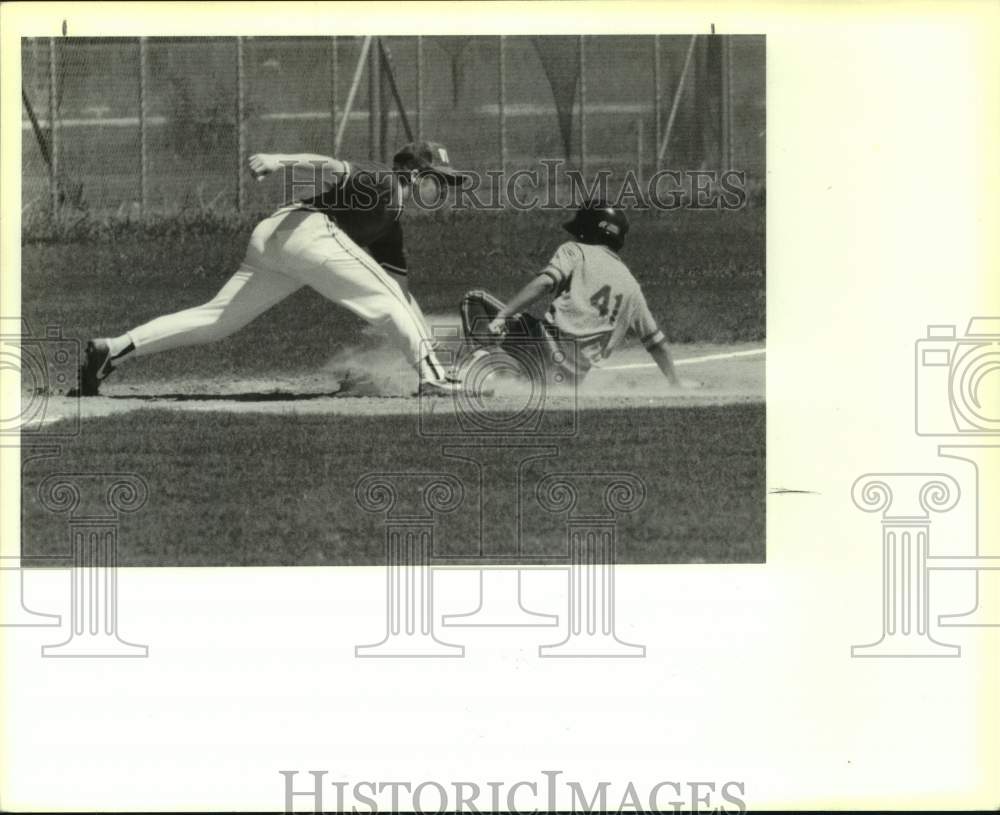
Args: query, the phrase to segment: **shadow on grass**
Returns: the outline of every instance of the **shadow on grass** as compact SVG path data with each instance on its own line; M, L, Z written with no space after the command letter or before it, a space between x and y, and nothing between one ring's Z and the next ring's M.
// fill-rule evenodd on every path
M146 401L207 402L211 401L228 402L275 402L286 401L290 402L314 400L336 397L357 396L353 393L346 393L340 389L332 392L300 393L285 391L251 392L222 394L200 393L165 393L118 395L109 395L104 398L125 401Z

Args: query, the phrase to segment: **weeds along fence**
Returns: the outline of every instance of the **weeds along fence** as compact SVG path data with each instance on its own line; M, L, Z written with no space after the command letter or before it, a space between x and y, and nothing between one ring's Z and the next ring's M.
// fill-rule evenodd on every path
M245 158L255 152L309 152L388 161L397 146L415 137L445 143L455 165L485 173L538 167L542 159L562 160L588 174L607 169L615 180L631 170L641 182L660 168L745 171L748 185L763 185L765 153L764 37L708 36L505 36L238 38L55 38L22 40L22 207L28 213L121 213L131 217L193 208L223 212L256 212L275 205L273 188L253 183L245 171Z

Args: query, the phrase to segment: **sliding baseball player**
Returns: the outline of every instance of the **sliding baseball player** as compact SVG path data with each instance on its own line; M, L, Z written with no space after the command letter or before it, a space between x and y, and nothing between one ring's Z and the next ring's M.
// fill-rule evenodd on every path
M583 205L564 227L575 239L561 244L547 265L506 304L484 291L471 291L462 299L461 312L464 334L476 348L463 367L483 362L486 355L498 349L513 357L527 359L525 351L540 342L547 347L544 375L551 381L566 383L581 382L592 366L607 358L629 333L637 337L672 386L681 386L666 341L648 307L641 288L617 253L622 248L630 225L625 213L600 200ZM541 321L522 310L548 295L554 298ZM537 369L529 365L526 372Z
M392 168L373 163L348 161L314 154L259 154L249 157L249 170L259 180L283 168L301 177L311 169L322 183L320 194L280 208L254 228L243 263L213 299L201 305L154 319L117 337L95 338L87 344L78 387L81 396L97 396L102 381L123 362L184 346L210 343L231 335L301 287L308 286L387 332L416 371L420 394L443 395L459 391L460 383L449 378L432 350L430 331L416 302L408 290L401 212L415 185L429 176L450 186L460 183L463 175L452 168L445 147L430 141L405 145L394 157Z

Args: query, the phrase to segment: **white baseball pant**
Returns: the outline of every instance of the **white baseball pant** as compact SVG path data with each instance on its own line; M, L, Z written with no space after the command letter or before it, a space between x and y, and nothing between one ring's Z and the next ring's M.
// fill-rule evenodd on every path
M201 305L155 319L128 332L138 356L219 340L235 332L304 285L387 331L413 366L429 355L429 370L420 374L441 377L442 369L431 351L431 341L423 316L393 278L373 259L322 213L288 206L260 222L253 231L244 262L213 299Z

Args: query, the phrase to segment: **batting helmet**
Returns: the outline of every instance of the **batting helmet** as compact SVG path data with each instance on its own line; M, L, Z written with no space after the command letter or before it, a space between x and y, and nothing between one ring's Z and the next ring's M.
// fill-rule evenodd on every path
M602 200L587 202L577 210L572 220L564 223L564 229L582 243L606 245L617 251L623 246L630 225L625 213Z

